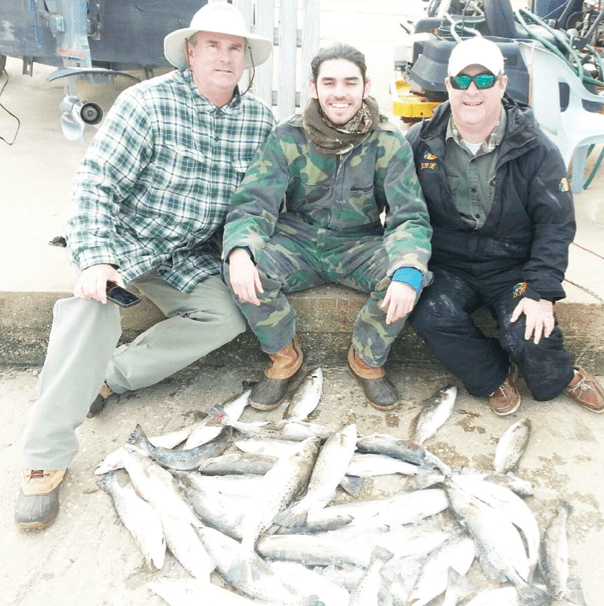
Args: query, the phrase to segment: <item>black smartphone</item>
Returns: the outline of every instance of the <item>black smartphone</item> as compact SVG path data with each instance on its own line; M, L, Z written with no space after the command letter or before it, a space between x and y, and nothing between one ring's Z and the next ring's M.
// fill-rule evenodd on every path
M129 307L135 305L141 301L140 297L121 287L112 282L107 282L107 296L108 300L112 301L122 307Z

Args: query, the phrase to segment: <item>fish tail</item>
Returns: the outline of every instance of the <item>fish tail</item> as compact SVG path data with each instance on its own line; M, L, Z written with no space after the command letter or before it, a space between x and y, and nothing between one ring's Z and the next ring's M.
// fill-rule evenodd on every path
M552 602L552 596L547 592L534 585L527 584L524 586L516 586L521 602L525 606L544 606Z
M232 584L247 584L258 577L258 571L254 571L251 554L246 550L241 550L234 558L228 570L227 577Z
M147 441L147 437L140 424L137 424L134 430L128 439L129 444L138 446Z

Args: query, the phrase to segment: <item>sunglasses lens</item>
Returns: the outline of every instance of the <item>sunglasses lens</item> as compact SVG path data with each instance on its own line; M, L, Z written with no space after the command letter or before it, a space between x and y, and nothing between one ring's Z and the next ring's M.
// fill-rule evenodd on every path
M491 74L480 74L474 77L474 81L478 89L486 89L491 88L494 84L496 80L495 76Z
M472 80L471 76L463 75L459 75L451 78L451 86L456 89L461 90L466 90L469 86Z

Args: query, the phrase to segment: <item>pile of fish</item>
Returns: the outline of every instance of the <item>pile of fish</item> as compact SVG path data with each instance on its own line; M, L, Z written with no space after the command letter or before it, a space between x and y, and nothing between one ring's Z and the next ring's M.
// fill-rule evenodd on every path
M386 434L359 436L354 422L335 430L307 421L321 400L323 377L321 368L311 371L291 395L282 421L243 422L239 420L251 394L247 391L222 406L214 406L202 420L171 433L148 439L139 424L126 443L98 466L99 486L111 496L118 517L134 538L152 571L163 568L167 549L191 577L173 578L159 576L149 587L172 606L246 604L352 606L423 606L441 596L443 606L518 605L539 606L560 598L585 605L580 584L569 579L566 521L571 506L561 502L551 524L541 534L535 516L522 498L532 495L532 485L513 474L529 440L530 422L525 418L511 425L498 442L491 472L452 469L423 446L451 416L458 388L447 385L425 402L413 423L408 441ZM358 498L366 478L388 473L413 477L413 489L370 500ZM482 587L465 575L475 563L486 579Z

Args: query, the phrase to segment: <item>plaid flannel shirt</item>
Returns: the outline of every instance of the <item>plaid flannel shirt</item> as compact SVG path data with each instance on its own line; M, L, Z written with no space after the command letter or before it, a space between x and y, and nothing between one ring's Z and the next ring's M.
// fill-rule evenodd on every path
M66 226L66 236L73 260L82 270L97 264L110 264L118 268L125 281L130 281L154 269L170 284L182 292L189 292L206 277L220 272L219 250L222 228L232 194L243 177L255 151L268 135L275 122L271 109L253 95L235 96L228 105L218 109L200 94L189 71L177 70L128 88L118 97L101 128L91 143L76 174L72 201L74 211Z

